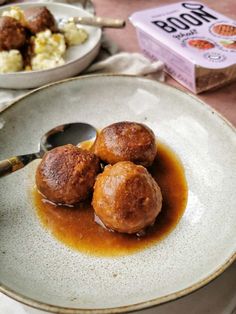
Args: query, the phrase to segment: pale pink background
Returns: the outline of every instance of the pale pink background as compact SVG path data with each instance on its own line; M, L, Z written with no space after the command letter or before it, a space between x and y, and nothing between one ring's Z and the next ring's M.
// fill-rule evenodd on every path
M110 29L106 31L110 38L117 43L122 50L130 52L139 52L140 50L138 44L134 27L129 23L128 18L132 13L136 11L177 2L173 0L93 0L96 10L97 15L121 18L125 19L127 23L125 29L119 30L114 30ZM214 108L230 121L236 127L236 82L213 91L208 91L197 96L203 100ZM236 19L236 0L209 0L207 1L202 0L198 1L201 2L215 10L233 19ZM181 89L186 90L185 88L171 78L167 76L167 83Z

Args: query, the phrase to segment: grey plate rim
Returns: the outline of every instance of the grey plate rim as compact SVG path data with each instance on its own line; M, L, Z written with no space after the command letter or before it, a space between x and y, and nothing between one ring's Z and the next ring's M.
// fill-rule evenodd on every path
M126 306L102 309L80 309L63 307L54 305L50 305L46 303L37 301L21 294L17 293L0 282L0 292L21 303L39 310L60 314L103 314L126 313L146 309L178 299L187 295L195 291L208 284L224 272L236 259L236 252L234 252L220 267L207 277L188 287L179 291L147 301ZM11 103L12 104L0 113L0 117L3 112L12 108L12 105L17 105L21 100L39 92L52 86L62 84L69 81L80 80L84 80L92 78L107 77L126 77L147 80L149 79L134 75L120 74L113 73L109 74L97 74L87 75L66 79L51 83L33 90L22 96ZM151 80L158 85L164 85L168 89L174 89L181 93L186 94L200 103L205 108L215 114L229 126L236 135L236 128L224 117L217 111L194 95L189 92L186 92L162 82Z

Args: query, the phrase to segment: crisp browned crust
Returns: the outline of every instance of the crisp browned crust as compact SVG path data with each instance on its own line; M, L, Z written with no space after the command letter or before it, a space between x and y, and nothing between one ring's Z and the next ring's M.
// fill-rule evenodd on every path
M134 163L125 161L123 162L119 162L112 166L111 165L107 166L102 174L98 175L94 188L93 200L92 202L96 215L99 217L106 227L119 232L128 233L136 233L150 225L154 222L161 209L162 203L162 197L160 189L157 183L143 166L132 164Z
M96 140L94 147L94 152L99 158L107 163L114 164L120 161L131 161L137 164L140 164L147 167L151 165L154 160L156 153L156 143L154 134L151 129L144 125L139 123L131 122L118 122L106 127L101 131Z
M53 32L57 32L58 30L56 22L54 17L50 11L45 7L30 7L24 11L26 20L27 22L27 26L32 33L35 34L44 30L49 29Z
M50 200L56 203L66 204L70 205L75 204L87 198L92 190L96 176L100 169L100 165L98 157L92 153L89 152L72 145L65 145L54 149L45 154L40 164L37 169L36 176L36 184L40 192Z
M15 19L11 17L5 16L1 17L0 18L0 51L4 50L19 49L25 44L26 40L26 33L24 27Z

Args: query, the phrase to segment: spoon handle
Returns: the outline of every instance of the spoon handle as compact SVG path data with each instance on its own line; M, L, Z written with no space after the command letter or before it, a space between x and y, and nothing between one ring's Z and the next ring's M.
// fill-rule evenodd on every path
M11 158L1 161L0 162L0 177L9 174L18 170L22 168L29 163L34 160L40 157L38 153L35 153L31 154L23 155L12 157Z
M84 17L76 17L72 18L73 22L75 23L99 27L101 27L106 28L104 27L111 28L123 28L125 25L125 20L110 18L96 17L88 17L82 16Z

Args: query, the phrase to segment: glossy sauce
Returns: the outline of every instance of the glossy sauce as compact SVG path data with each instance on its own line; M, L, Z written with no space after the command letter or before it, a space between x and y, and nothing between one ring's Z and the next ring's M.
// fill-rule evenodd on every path
M157 149L157 155L153 164L149 170L158 183L162 191L163 199L162 211L158 216L154 225L146 230L146 234L143 236L121 234L116 232L111 232L98 225L94 220L94 212L91 204L91 199L86 202L74 207L57 206L45 200L39 192L35 189L33 194L38 216L45 227L60 241L72 248L91 255L102 256L118 256L130 254L148 247L159 241L170 233L178 223L184 212L186 206L188 190L183 167L177 156L172 151L169 147L159 142Z

